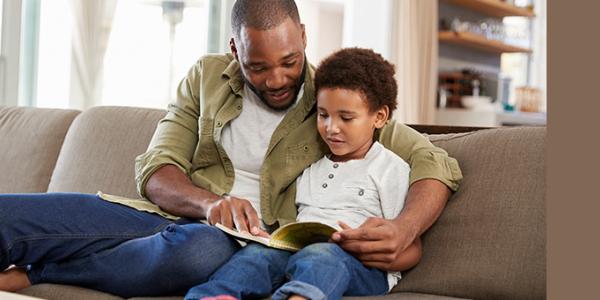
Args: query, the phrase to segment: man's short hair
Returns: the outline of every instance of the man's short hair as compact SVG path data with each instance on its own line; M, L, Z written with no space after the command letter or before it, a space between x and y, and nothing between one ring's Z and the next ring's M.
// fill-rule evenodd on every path
M294 0L236 0L232 9L231 18L232 32L234 36L239 38L239 34L242 26L255 28L261 30L267 30L277 26L284 22L289 17L300 25L300 19L297 7Z
M330 55L321 62L315 73L315 93L318 94L319 90L324 88L337 89L347 89L361 92L366 98L370 111L374 112L387 105L390 111L388 119L391 119L392 113L397 105L397 84L394 77L395 71L394 66L386 60L379 54L370 49L354 48L345 48Z

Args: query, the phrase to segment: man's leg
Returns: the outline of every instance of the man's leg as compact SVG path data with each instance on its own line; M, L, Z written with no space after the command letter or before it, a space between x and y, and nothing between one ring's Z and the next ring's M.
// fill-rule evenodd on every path
M9 265L25 266L33 264L62 261L62 260L88 256L101 250L111 248L133 238L147 236L159 231L172 222L157 215L141 212L127 207L102 200L97 195L70 193L52 193L48 194L0 194L0 270L5 270Z
M261 298L269 296L273 290L282 284L285 279L284 273L287 262L291 254L290 252L266 247L259 244L251 243L239 251L224 265L211 276L208 282L197 286L191 289L186 295L185 300L192 300L224 295L232 296L238 299L255 298Z
M150 236L129 240L113 248L101 251L82 258L35 267L29 272L33 282L48 282L78 285L107 292L124 297L174 295L183 295L190 288L207 280L209 276L230 258L239 248L239 244L217 228L200 223L170 224L162 231Z
M9 265L26 266L30 265L28 274L31 283L49 282L80 285L124 296L166 294L176 292L183 294L189 288L201 282L232 255L237 249L237 244L225 236L220 230L202 224L177 225L159 216L101 200L96 195L74 194L30 194L26 195L0 195L0 270L6 269ZM176 277L176 281L165 280L166 276Z
M272 298L273 300L286 299L293 295L298 295L308 299L340 299L344 296L368 296L385 294L388 290L387 273L377 269L366 267L358 260L333 243L318 243L307 246L297 253L291 256L286 267L286 273L291 275L290 281L286 283L275 292Z

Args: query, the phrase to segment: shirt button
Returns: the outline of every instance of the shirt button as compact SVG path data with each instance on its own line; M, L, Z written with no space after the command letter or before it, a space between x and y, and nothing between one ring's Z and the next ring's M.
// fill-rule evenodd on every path
M323 183L322 186L323 188L327 188L328 184L327 186L327 183Z
M221 127L222 126L222 122L221 121L217 121L216 125L217 127Z
M240 110L242 109L242 105L237 105L237 109Z
M305 152L308 152L309 148L308 146L304 146L303 148Z
M334 175L333 174L329 174L328 177L329 179L333 179L334 177Z
M339 164L338 163L334 163L333 166L333 168L338 168Z
M364 194L364 190L362 189L360 189L358 193L359 196L363 196Z

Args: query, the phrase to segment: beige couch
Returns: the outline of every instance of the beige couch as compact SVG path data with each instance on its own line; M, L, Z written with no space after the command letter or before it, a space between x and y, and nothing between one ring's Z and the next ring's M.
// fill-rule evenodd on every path
M445 149L459 161L464 175L464 181L459 191L453 195L440 219L423 237L424 255L419 265L406 273L392 294L374 299L541 299L546 297L545 164L546 128L504 128L462 133L428 135L434 144ZM68 110L0 107L0 193L31 192L80 192L93 193L100 191L136 198L133 161L135 156L145 151L158 120L166 113L162 110L116 107L96 107L83 112ZM79 287L50 284L40 284L21 291L20 293L48 299L121 299L112 295Z

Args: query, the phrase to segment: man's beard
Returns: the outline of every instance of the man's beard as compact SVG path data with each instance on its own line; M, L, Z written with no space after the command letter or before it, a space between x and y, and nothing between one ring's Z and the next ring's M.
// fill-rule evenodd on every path
M302 71L300 76L298 79L294 88L293 97L291 101L287 104L283 106L272 106L269 102L257 88L251 83L247 80L243 73L241 75L243 79L245 84L256 94L263 104L264 104L268 107L276 111L284 111L288 109L295 104L296 101L301 88L304 81L307 63L305 58L303 65Z

